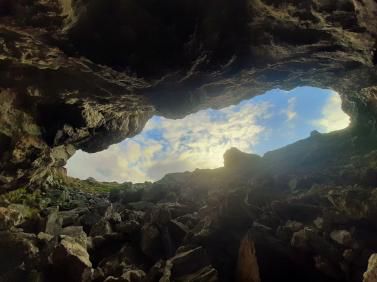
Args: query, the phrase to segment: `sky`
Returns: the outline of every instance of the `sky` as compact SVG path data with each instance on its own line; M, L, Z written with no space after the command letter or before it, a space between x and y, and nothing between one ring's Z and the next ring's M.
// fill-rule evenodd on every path
M93 177L100 181L116 181L120 183L127 181L137 182L154 181L161 179L165 174L175 172L192 171L198 168L215 168L223 166L223 155L226 150L232 147L236 147L242 151L262 155L268 151L276 149L308 137L313 129L325 133L345 128L349 123L349 117L341 110L341 101L339 96L335 91L308 87L301 87L288 91L275 89L234 106L227 107L220 110L207 109L187 116L182 119L174 120L156 116L149 120L141 134L111 146L106 150L93 154L77 151L66 165L68 175L83 179Z

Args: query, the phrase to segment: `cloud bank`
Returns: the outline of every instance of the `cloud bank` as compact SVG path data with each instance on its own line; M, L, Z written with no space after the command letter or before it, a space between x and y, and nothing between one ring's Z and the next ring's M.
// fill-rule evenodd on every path
M321 112L321 116L318 120L314 120L313 124L318 127L320 131L325 132L329 132L346 128L350 122L350 117L343 112L341 108L341 100L339 95L335 92L331 91L331 93L327 99L326 103Z
M223 166L223 155L226 150L232 147L236 147L245 152L252 152L263 153L269 149L273 149L292 142L294 138L300 139L308 136L310 131L316 128L326 132L342 128L348 125L348 117L342 111L340 107L340 98L336 93L328 91L323 96L321 106L303 109L300 103L300 99L306 99L301 93L305 89L292 94L285 91L276 91L271 95L264 95L221 110L204 110L177 120L171 120L156 116L149 121L141 134L133 138L111 146L107 150L94 154L90 154L79 151L67 162L68 175L84 179L91 177L104 181L115 181L119 182L130 181L135 182L154 181L159 179L167 173L175 172L190 171L200 168L214 168ZM317 119L312 119L309 115L305 118L305 113L312 111Z

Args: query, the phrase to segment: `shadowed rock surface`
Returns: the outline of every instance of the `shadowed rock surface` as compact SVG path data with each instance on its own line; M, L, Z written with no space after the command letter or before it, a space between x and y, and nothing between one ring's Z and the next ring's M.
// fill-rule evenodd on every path
M242 266L259 265L252 272L253 280L270 281L360 281L375 281L375 272L377 196L376 116L377 78L377 3L372 0L322 0L298 1L252 0L191 1L74 0L21 1L0 0L0 194L0 281L58 281L63 278L72 281L232 281L249 275ZM94 180L80 181L65 176L64 165L77 149L94 153L139 133L149 118L156 113L169 118L178 118L207 107L222 108L274 88L289 89L305 85L334 89L341 95L343 110L352 117L349 129L328 134L318 134L260 157L232 149L225 154L223 168L168 175L156 183L134 184L99 183ZM248 253L249 261L236 264L242 253ZM248 244L240 244L247 234Z

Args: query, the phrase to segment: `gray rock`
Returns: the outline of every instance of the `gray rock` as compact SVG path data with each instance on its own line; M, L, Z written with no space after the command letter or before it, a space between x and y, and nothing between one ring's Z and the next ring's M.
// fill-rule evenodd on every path
M168 224L168 228L170 235L176 246L179 246L182 242L185 237L189 231L189 229L184 224L179 222L175 220L171 220Z
M288 220L285 225L285 226L293 232L296 232L304 228L304 224L300 222L296 221Z
M80 219L79 221L80 216L81 216L89 212L88 208L86 207L79 207L74 209L65 211L60 211L59 214L63 219L63 227L71 225L79 225L80 223Z
M50 234L42 232L39 232L37 235L38 240L39 240L46 243L50 241L54 238L54 236Z
M161 257L163 255L163 251L160 231L158 229L155 225L151 224L146 224L148 225L143 226L141 230L141 236L140 247L144 254L151 258L157 259Z
M350 246L352 243L352 236L350 232L346 230L335 230L330 233L330 235L331 239L341 245L348 246Z
M135 270L131 270L127 271L126 272L122 274L121 278L124 279L125 282L142 282L146 275L144 271L139 269Z
M58 208L54 208L50 210L48 215L47 218L45 226L45 233L47 233L53 235L58 235L62 229L63 219L59 214L59 210Z
M123 282L125 281L121 278L112 276L108 276L103 282Z
M332 278L336 281L341 281L341 280L343 277L343 275L339 268L328 260L327 259L320 256L316 256L315 258L314 256L315 267L321 272L327 276Z
M139 222L135 220L129 220L131 221L122 222L116 225L115 226L115 231L126 234L133 234L139 232L141 228L141 226Z
M30 271L35 268L36 264L38 261L39 251L36 236L33 234L18 232L0 231L0 281L10 281L6 279L6 275L12 273L19 272Z
M66 227L61 230L60 235L67 236L69 236L75 239L75 241L85 248L87 248L87 235L84 231L82 226L68 226L70 227Z
M305 230L301 230L294 233L291 239L291 245L296 248L304 249L308 247L308 239Z
M139 250L133 247L129 244L125 244L119 251L103 259L99 262L98 266L103 272L105 276L110 276L119 277L126 272L132 270L138 270L138 266L144 262L144 257Z
M315 226L319 229L323 229L324 225L324 219L321 217L317 217L313 222Z
M12 227L20 225L24 220L24 218L22 214L18 211L14 209L7 207L9 208L4 207L0 207L0 230L6 230L11 228Z
M52 269L52 275L59 277L65 277L66 280L74 282L82 282L84 276L87 272L92 266L87 250L79 243L78 243L76 239L69 236L64 236L56 247L51 255Z
M217 271L210 266L209 259L205 251L201 246L196 248L181 252L179 252L172 258L167 261L165 266L163 278L159 281L203 281L218 281L217 275Z
M140 201L136 202L128 203L127 206L128 207L131 209L141 211L147 211L153 208L154 206L155 205L151 202L145 201Z
M102 219L92 226L92 227L89 234L91 236L102 236L113 233L112 232L112 229L110 224L109 221L104 218L102 218Z
M122 220L121 215L117 212L114 209L113 205L111 203L110 205L106 210L104 216L104 218L108 220L109 222L114 223L120 223Z
M363 282L376 282L377 280L377 254L372 254L369 258L368 263L368 267L366 271L364 272L363 277Z
M80 226L81 225L82 225L86 231L90 231L92 227L102 219L102 216L97 213L90 211L79 217Z

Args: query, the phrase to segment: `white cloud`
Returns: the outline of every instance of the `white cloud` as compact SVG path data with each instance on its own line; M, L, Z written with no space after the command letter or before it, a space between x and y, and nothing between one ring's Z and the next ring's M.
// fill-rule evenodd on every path
M288 106L286 110L284 112L286 115L288 123L290 121L291 121L297 117L297 112L295 112L296 101L296 97L290 97L288 100Z
M306 116L306 111L299 111L300 119L297 113L299 102L295 97L287 97L288 105L281 111L281 100L256 101L249 101L217 111L213 110L207 110L186 116L184 119L171 120L160 117L155 117L148 122L141 134L112 146L107 150L94 154L89 154L79 151L67 162L68 175L84 179L90 176L102 181L123 181L142 182L149 180L158 180L167 173L186 171L191 171L197 168L215 168L223 165L223 153L231 147L236 147L245 152L253 152L256 145L267 144L272 140L273 145L279 145L280 139L285 140L288 134L296 135L296 130L303 124L308 125L307 118L311 126L327 132L343 128L349 124L349 118L341 109L341 102L337 93L332 92L326 101L325 105L320 111L320 118L313 121L311 117ZM283 123L275 123L280 119Z
M217 111L211 110L203 111L187 116L183 119L173 120L162 118L155 118L149 121L141 134L131 139L126 140L119 144L113 145L107 150L94 154L89 154L79 151L67 162L68 175L84 179L90 176L103 181L116 181L121 182L125 181L142 182L148 180L156 180L163 177L166 173L191 170L198 168L215 168L223 165L223 155L226 150L233 146L245 151L252 151L253 146L258 142L260 134L266 129L257 122L261 119L266 119L270 117L269 111L270 105L265 102L254 104L249 102L237 106L233 106ZM150 137L156 129L162 136L158 141Z
M329 132L346 128L350 124L350 120L349 116L342 111L341 106L341 100L339 94L333 91L328 98L322 110L321 114L321 118L313 121L313 125L319 127L319 130L325 132Z
M141 157L140 145L130 140L126 146L119 144L110 146L107 150L99 152L95 154L89 154L82 151L76 152L74 156L69 160L67 165L68 173L71 176L85 179L89 177L93 177L99 180L106 181L114 181L123 182L129 179L132 179L136 181L145 181L145 173L136 165L139 161Z

